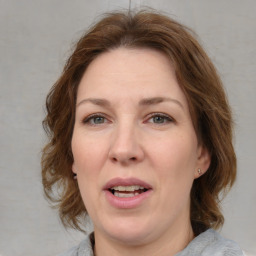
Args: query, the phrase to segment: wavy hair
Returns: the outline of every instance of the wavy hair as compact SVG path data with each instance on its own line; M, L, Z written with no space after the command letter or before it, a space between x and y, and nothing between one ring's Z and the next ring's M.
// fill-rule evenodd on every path
M46 116L43 122L43 126L48 136L49 140L42 153L42 180L45 194L59 210L59 214L64 226L82 230L82 219L86 216L87 212L82 200L77 183L73 178L73 174L71 170L73 159L71 148L71 142L75 118L76 93L82 76L92 61L102 53L119 47L136 48L149 48L157 50L165 54L173 63L178 81L188 101L193 123L199 142L207 148L211 156L211 163L207 172L199 178L194 181L191 192L191 208L190 212L191 222L194 232L197 235L209 228L220 228L225 221L220 209L221 196L232 186L236 177L236 158L232 142L232 118L230 108L220 79L213 64L197 40L193 32L185 26L170 18L154 11L140 11L138 12L114 12L107 14L84 34L77 43L73 52L65 65L63 72L48 94L46 101Z

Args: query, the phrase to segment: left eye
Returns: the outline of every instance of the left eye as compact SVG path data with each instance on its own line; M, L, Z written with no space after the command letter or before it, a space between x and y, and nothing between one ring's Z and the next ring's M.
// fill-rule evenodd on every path
M174 121L173 120L172 118L166 115L160 114L154 114L156 115L152 115L148 121L151 123L158 124L162 124L170 122Z
M88 117L84 120L83 121L84 124L94 125L98 125L103 124L107 122L107 120L104 116L98 115L93 115Z
M105 122L105 118L100 116L95 117L91 118L91 120L90 121L94 124L101 124Z

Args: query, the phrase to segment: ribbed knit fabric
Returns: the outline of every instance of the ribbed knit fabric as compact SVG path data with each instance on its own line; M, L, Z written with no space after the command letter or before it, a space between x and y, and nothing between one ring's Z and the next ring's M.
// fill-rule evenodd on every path
M244 255L241 249L236 242L233 241L222 237L221 235L214 230L210 229L202 233L191 241L186 248L174 256L230 256L244 256Z
M238 245L234 241L223 238L223 237L213 229L209 229L198 236L191 241L186 248L174 256L244 256L243 252ZM68 251L57 256L94 256L93 251L93 234L86 236L86 239L81 242L78 246L72 248Z

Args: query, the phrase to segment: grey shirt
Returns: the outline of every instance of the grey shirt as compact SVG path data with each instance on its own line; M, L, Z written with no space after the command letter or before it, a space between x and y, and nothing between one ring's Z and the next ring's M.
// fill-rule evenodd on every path
M234 241L224 238L218 233L214 229L209 229L198 236L191 241L185 249L175 255L176 256L244 256L243 252L238 245ZM85 240L84 240L77 246L72 248L68 251L57 256L94 256L93 251L94 242L93 241L93 234L87 236Z

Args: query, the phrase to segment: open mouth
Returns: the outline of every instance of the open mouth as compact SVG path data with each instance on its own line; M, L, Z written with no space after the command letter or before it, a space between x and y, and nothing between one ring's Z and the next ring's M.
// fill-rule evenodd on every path
M105 191L106 198L110 205L118 209L133 209L144 205L151 196L153 191L152 185L140 179L134 177L130 177L126 178L117 177L112 179L107 182L103 188L103 191Z
M114 196L121 198L125 198L134 197L139 195L147 191L148 191L148 189L142 186L138 185L131 185L129 186L114 186L108 189Z

